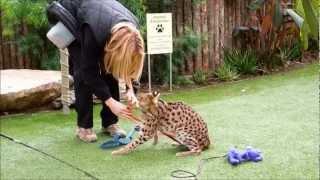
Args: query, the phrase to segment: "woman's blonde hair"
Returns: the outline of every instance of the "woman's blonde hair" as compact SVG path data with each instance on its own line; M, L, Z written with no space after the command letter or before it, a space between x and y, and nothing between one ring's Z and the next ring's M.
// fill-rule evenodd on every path
M139 31L132 25L128 23L120 23L115 26L112 30L111 38L109 42L106 46L105 49L104 63L106 72L112 74L116 79L120 79L124 80L129 87L132 87L131 80L139 80L140 76L141 76L144 62L144 42L142 37Z

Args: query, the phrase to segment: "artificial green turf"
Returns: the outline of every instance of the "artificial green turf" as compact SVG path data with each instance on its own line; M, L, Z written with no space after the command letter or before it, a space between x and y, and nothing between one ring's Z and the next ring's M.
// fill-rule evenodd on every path
M319 179L319 133L318 80L318 65L310 65L302 69L270 76L266 76L253 79L190 90L178 91L163 98L170 100L181 100L190 104L199 112L208 123L210 136L213 143L213 147L196 157L176 158L175 154L178 150L170 145L170 141L163 137L157 146L153 146L151 142L146 143L128 156L112 157L109 150L101 150L98 146L110 137L99 134L99 139L98 143L88 144L82 143L74 137L75 121L75 113L66 116L59 112L39 113L28 115L4 118L1 121L1 132L27 143L89 172L100 179L170 179L170 171L177 169L183 169L195 172L199 161L202 158L224 154L232 145L242 149L248 144L263 150L264 160L259 163L247 163L234 168L222 159L217 159L209 162L205 165L200 178L205 179ZM89 178L82 173L43 155L8 141L1 137L1 179L84 179ZM99 113L99 105L95 109L95 129L98 133L100 126ZM121 120L121 125L130 131L132 124Z

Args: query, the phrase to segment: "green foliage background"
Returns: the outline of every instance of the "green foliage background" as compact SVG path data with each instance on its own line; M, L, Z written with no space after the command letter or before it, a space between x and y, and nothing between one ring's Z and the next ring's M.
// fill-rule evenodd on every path
M18 53L22 55L28 54L37 67L41 69L49 69L56 70L60 68L58 56L58 50L47 40L46 35L47 30L48 32L49 26L45 11L45 9L49 0L1 0L1 10L3 14L2 18L3 24L3 32L2 36L8 38L13 43L17 44L18 48Z
M36 62L37 66L41 69L48 69L57 70L60 68L59 61L59 56L57 48L52 45L46 38L46 34L49 29L49 24L47 20L46 13L46 8L48 3L53 0L0 0L0 9L2 13L3 29L2 36L10 40L10 42L17 44L20 54L23 55L28 54L32 60ZM143 4L143 0L120 0L121 4L122 3L129 9L139 18L141 27L143 35L145 31L145 7ZM27 33L22 33L22 28L27 29Z

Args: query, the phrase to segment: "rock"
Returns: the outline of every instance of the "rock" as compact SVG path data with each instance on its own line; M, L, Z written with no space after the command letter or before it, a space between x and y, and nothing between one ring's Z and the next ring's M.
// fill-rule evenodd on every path
M0 112L13 112L27 110L39 107L43 107L49 104L57 98L61 96L61 85L60 81L61 79L61 75L59 71L50 71L30 70L25 69L21 70L1 70L0 73L1 77L0 106Z

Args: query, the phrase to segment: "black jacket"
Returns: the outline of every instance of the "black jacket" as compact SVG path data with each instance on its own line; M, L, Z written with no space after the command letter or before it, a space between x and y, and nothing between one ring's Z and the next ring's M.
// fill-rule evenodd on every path
M138 28L138 21L136 17L126 8L116 0L84 0L81 5L77 14L78 18L80 22L80 28L84 24L89 24L92 30L97 42L99 46L104 47L105 43L109 41L111 35L111 31L112 27L118 23L123 22L129 22L133 23Z
M110 39L112 27L118 23L123 22L131 22L138 27L138 20L132 13L116 0L60 0L59 3L70 13L63 14L65 11L59 11L59 8L48 8L48 17L50 22L53 23L60 21L64 23L74 35L77 40L68 47L70 55L70 57L75 57L80 58L72 60L74 63L73 68L75 79L83 81L92 88L94 94L103 101L107 100L111 97L108 86L106 84L103 80L101 72L101 63L104 56L104 46ZM70 24L69 16L73 16L76 21ZM71 46L80 46L80 48L74 48Z
M136 17L126 8L122 4L115 0L59 0L58 2L54 2L48 7L47 11L49 22L54 25L58 21L60 21L67 26L67 27L73 34L79 40L78 33L81 29L83 25L88 24L92 30L96 40L99 46L105 46L105 43L110 39L111 31L112 27L116 24L120 22L130 22L138 28L138 21ZM64 7L68 12L63 11Z

